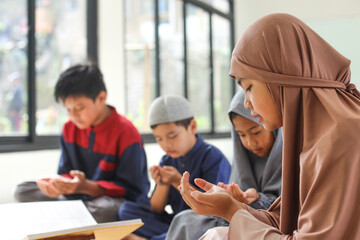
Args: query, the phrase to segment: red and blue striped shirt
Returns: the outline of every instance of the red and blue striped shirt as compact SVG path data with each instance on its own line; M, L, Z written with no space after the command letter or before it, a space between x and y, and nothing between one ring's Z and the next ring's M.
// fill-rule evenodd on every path
M104 122L94 127L90 127L86 129L79 129L73 122L69 121L64 125L63 132L61 139L61 148L62 152L59 166L58 173L64 176L69 176L70 170L79 170L84 172L87 179L94 181L100 186L107 190L106 195L113 197L123 197L129 200L136 201L140 196L146 198L150 185L148 178L146 156L141 137L137 130L130 121L123 116L117 113L115 108L112 108L112 113ZM80 199L89 199L90 197L86 195L80 195Z

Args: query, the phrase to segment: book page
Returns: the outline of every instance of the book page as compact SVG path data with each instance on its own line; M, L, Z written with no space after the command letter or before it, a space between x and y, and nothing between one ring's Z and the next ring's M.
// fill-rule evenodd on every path
M113 222L103 223L81 227L64 229L62 230L43 233L37 234L28 235L25 239L37 240L42 239L42 240L47 239L52 240L59 239L63 240L67 239L71 239L71 237L76 237L82 239L88 239L111 240L117 240L121 239L125 236L134 231L143 225L142 219L134 219L132 220L119 221ZM91 237L85 237L87 236L93 236Z
M81 200L74 200L72 201L68 200L66 201L36 202L24 203L0 204L0 239L15 240L23 239L26 235L72 228L80 227L97 224L96 222Z

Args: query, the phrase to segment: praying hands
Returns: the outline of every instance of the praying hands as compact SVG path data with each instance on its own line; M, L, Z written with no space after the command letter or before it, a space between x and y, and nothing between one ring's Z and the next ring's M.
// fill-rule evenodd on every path
M184 201L190 206L195 213L203 215L213 216L217 216L222 218L228 221L230 221L235 212L241 209L246 209L246 206L238 201L234 198L223 188L210 183L204 180L199 178L195 179L195 184L206 192L202 192L196 189L189 184L189 173L185 172L182 177L179 189Z

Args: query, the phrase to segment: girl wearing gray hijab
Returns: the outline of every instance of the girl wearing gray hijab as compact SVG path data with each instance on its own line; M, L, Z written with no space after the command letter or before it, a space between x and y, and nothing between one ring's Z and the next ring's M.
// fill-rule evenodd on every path
M266 209L279 197L281 190L282 143L282 136L281 129L277 129L271 132L264 129L251 115L250 111L243 106L245 95L241 88L235 95L231 101L228 113L232 123L233 156L232 170L229 182L233 184L226 185L220 183L219 185L223 187L236 199L247 204L256 209ZM176 215L173 220L168 231L166 239L170 240L181 239L191 240L200 238L208 229L219 226L228 226L228 222L220 218L195 214L192 210L185 210Z

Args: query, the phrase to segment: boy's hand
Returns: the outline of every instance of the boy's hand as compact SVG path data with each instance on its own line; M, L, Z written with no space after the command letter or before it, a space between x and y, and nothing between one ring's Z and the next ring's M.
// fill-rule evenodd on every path
M54 198L59 196L60 194L61 196L61 192L59 192L57 188L56 188L50 183L52 178L44 178L36 180L37 185L42 192L47 196L51 198Z
M240 209L247 209L244 205L235 200L226 190L218 186L212 184L202 179L195 179L195 183L197 186L205 191L204 193L191 187L189 180L190 175L187 171L183 175L179 189L184 201L190 206L195 213L203 215L213 216L217 216L223 218L229 222L236 211Z
M171 166L163 166L161 170L160 169L161 175L161 179L162 183L167 184L173 185L176 189L180 184L180 183L182 176L175 167Z
M161 175L160 170L161 172L161 166L156 165L158 166L152 166L150 169L151 176L154 180L157 185L164 185L161 180Z
M71 170L69 174L74 177L73 178L73 179L68 178L60 176L60 177L52 179L51 183L57 190L63 194L71 194L78 193L78 190L84 185L85 181L85 175L82 171L76 170Z
M175 187L176 188L179 186L182 176L175 167L171 166L162 166L164 167L158 166L152 166L150 169L151 176L158 185L171 185Z
M260 196L256 190L257 189L252 188L250 188L244 192L244 195L248 202L248 205L256 201L260 198Z
M227 190L230 194L233 197L240 202L244 203L248 205L257 200L261 197L260 196L254 188L251 188L244 192L240 189L239 185L234 183L230 184L226 184L219 182L218 185L219 186Z

